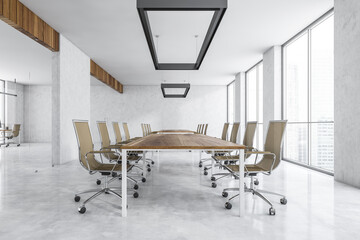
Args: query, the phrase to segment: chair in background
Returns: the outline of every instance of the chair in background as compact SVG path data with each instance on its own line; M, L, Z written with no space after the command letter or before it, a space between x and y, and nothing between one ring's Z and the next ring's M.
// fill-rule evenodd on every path
M143 123L141 123L141 130L142 128L143 137L147 136L146 135L145 124Z
M222 140L226 141L227 134L229 125L229 123L224 123L223 129L221 137ZM200 169L203 165L203 163L208 161L212 160L211 156L210 158L200 159L199 164ZM207 154L212 154L212 152L210 151L206 151Z
M205 124L204 130L203 134L206 135L207 135L207 132L208 124Z
M78 147L79 151L79 159L81 166L85 168L91 175L96 173L100 173L105 179L103 187L99 189L92 189L77 193L74 198L75 202L79 202L81 198L79 195L87 193L96 192L91 197L84 201L82 205L78 208L79 213L85 213L86 209L85 205L89 202L102 194L106 193L111 194L121 199L122 198L120 194L115 192L121 188L109 188L108 177L114 174L121 175L122 165L117 163L103 163L102 158L102 154L109 154L115 152L108 150L94 151L94 146L89 126L88 121L80 120L73 120L74 127L77 138ZM138 198L138 193L134 190L134 198ZM127 171L131 170L132 166L127 164ZM95 154L96 155L100 156L100 162L95 158Z
M10 140L16 139L19 141L15 142L13 141L11 142L7 142L5 147L7 147L11 144L17 144L15 145L20 146L20 130L21 124L14 124L13 127L11 134L4 137L9 141Z
M257 121L249 121L251 122L247 122L243 140L243 145L246 146L245 152L247 152L255 150L253 146L253 143L255 134L257 127ZM216 173L211 176L211 180L212 182L211 186L214 188L218 187L217 186L216 181L226 177L228 176L232 176L232 174L227 171L227 172ZM231 163L232 164L236 164L236 163L238 159L234 160L221 161L219 158L224 158L223 156L229 155L232 152L228 152L228 153L221 155L213 156L214 160L219 164L220 168L222 168L222 165ZM245 155L248 157L251 155ZM215 177L220 176L217 178Z
M121 162L122 158L120 149L122 145L119 144L111 145L111 143L108 131L106 122L104 121L97 121L97 125L101 141L101 150L110 150L115 152L116 153L111 153L103 154L103 156L111 162ZM142 158L135 155L129 155L127 159L129 164L133 165L133 167L137 168L141 170L142 170L142 168L138 166L138 162ZM138 181L133 178L129 176L127 176L129 180L133 182L134 184L134 189L138 189Z
M130 138L129 127L128 129L128 124L124 122L123 125L124 130L125 134L125 140L128 141L134 141L141 138L142 137L138 137Z
M235 143L236 143L237 139L238 131L239 131L239 127L240 123L238 122L234 122L233 125L230 138L230 142ZM211 164L207 164L209 165L204 166L204 175L208 175L208 169L209 171L212 167ZM232 152L233 151L216 151L216 155L223 155L228 153L228 154ZM219 166L219 164L216 164L216 166Z
M255 155L256 157L254 164L245 164L244 169L246 177L250 177L250 186L245 185L245 192L249 192L254 195L258 196L270 205L269 212L270 215L275 215L275 210L272 203L265 197L262 193L274 195L281 196L280 203L284 205L287 204L287 200L285 196L281 194L272 192L266 190L256 189L254 185L254 177L261 173L265 175L271 175L273 171L278 167L281 161L281 155L283 139L287 123L287 120L283 120L279 121L270 121L264 146L264 151L250 151L245 154L248 155ZM223 165L235 178L239 178L239 165ZM223 197L228 197L228 191L239 191L239 188L225 188L222 193ZM226 209L231 209L232 205L231 205L230 201L239 196L239 193L229 198L225 205ZM258 155L262 155L261 161L257 161L257 160ZM239 156L235 156L235 158L239 159ZM226 159L225 156L222 160Z
M113 128L115 134L116 144L126 144L131 142L129 141L123 141L122 138L120 129L119 124L118 122L112 122Z
M198 124L197 128L196 133L200 133L200 130L201 124Z

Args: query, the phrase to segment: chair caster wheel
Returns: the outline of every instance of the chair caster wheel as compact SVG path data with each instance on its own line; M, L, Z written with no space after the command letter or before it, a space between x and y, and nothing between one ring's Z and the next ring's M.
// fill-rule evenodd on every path
M226 202L225 205L226 210L227 209L231 209L232 208L232 204L230 202Z
M134 188L136 191L139 187L136 183L133 188Z
M269 207L269 215L275 215L275 209L271 207L270 209Z
M202 166L202 164L199 164L199 168L203 167Z
M207 171L204 171L204 174L205 176L209 174L208 173Z
M8 147L10 145L8 144L4 147Z
M147 164L147 167L150 168L151 167L150 164Z
M75 202L79 202L81 198L79 197L81 196L75 196L74 199Z
M146 182L146 178L143 177L142 180L143 184L144 183Z
M21 146L19 145L21 144L17 144L17 147Z
M138 192L134 192L133 196L134 198L138 198L139 196Z
M259 185L259 180L256 179L254 182L255 185Z
M211 186L213 187L211 188L216 188L217 186L217 184L213 182Z
M151 172L151 168L148 168L147 171L150 172Z
M101 183L101 180L97 180L96 183L98 185L102 184Z
M216 178L212 176L211 179L211 181L216 181Z
M156 163L153 161L151 161L151 164L154 165Z
M286 198L282 198L281 197L280 202L282 205L286 205L287 203L287 199Z
M112 175L112 177L117 177L117 173L113 172Z
M222 192L222 196L225 198L228 197L228 192Z
M87 211L86 210L85 206L81 206L83 207L79 207L78 212L82 214L83 214Z

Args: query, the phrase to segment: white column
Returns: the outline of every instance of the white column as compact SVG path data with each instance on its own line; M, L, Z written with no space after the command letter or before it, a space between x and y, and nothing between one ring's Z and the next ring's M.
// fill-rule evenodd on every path
M90 58L68 40L60 34L60 52L53 54L52 59L52 164L56 165L73 160L78 160L78 150L77 143L72 121L74 119L90 120Z
M244 131L245 129L245 120L246 122L245 115L246 100L245 95L246 90L245 87L245 72L239 72L235 77L235 108L234 117L235 122L240 122L240 126L237 141L237 143L242 143Z
M269 120L281 120L281 98L282 90L281 85L282 75L281 71L282 67L281 52L281 46L273 46L263 54L263 111L264 133L264 141L265 139Z
M359 92L360 86L360 59L359 55L360 51L360 26L359 22L360 10L360 0L335 0L334 4L335 12L334 18L335 26L334 32L335 38L334 46L335 48L335 60L334 69L335 73L334 84L335 94L334 99L335 107L334 111L335 131L334 145L335 147L335 161L334 172L336 181L343 182L360 188L360 163L359 159L360 153L360 130L359 126L360 112L359 103L360 105L360 96Z

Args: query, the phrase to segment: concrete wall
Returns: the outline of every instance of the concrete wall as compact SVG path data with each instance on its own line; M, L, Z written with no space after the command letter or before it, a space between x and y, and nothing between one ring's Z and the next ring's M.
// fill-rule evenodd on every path
M51 142L51 125L52 127L51 118L51 112L52 108L51 103L51 86L39 85L24 85L24 108L22 112L24 113L24 125L23 130L24 142L32 143L35 142L47 143Z
M160 86L125 86L124 90L124 94L120 94L106 86L91 86L91 126L93 137L95 142L99 142L99 135L96 126L96 121L101 120L107 120L110 136L115 140L111 123L113 121L128 122L131 137L142 136L141 123L151 123L152 130L167 129L185 129L196 130L198 123L209 123L208 131L208 135L220 137L227 113L226 107L226 86L192 86L186 99L175 99L163 98L161 91ZM123 129L121 128L123 134Z
M360 130L359 126L360 112L360 96L359 92L360 88L360 11L360 0L335 0L334 4L335 14L335 33L335 86L335 96L334 100L335 104L335 114L334 118L335 122L335 167L334 171L336 180L358 187L360 187L360 163L359 159L360 153Z
M24 115L23 111L24 105L24 86L21 84L17 84L10 82L6 82L6 86L7 90L5 90L9 93L16 93L17 97L13 96L5 96L6 106L6 110L5 108L6 114L6 123L9 128L12 128L13 124L21 124L21 128L20 132L21 142L25 141L24 140Z
M266 137L268 124L270 120L281 120L281 107L282 109L281 100L281 94L282 96L281 87L281 73L282 69L281 52L281 46L273 46L263 54L263 109L263 121L264 125L263 129L264 133L264 142Z
M78 150L76 138L72 122L73 119L90 119L90 58L68 40L64 36L60 35L60 53L53 53L52 64L52 112L52 152L53 156L52 161L53 165L61 164L69 161L78 159Z

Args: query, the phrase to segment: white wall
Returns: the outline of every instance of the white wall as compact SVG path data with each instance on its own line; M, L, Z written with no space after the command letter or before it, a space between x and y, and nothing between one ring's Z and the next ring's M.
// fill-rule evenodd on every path
M12 82L6 82L6 86L7 90L5 90L9 93L16 93L17 97L13 96L5 96L6 102L6 110L5 108L6 114L6 122L7 126L11 129L14 123L15 124L21 124L20 134L21 140L22 143L24 140L24 136L23 132L24 128L24 117L23 113L24 99L24 86L21 84L16 84Z
M55 165L78 159L78 150L76 138L72 122L73 119L90 119L90 58L62 35L60 35L60 53L53 53L52 64L52 124L52 151L53 157L51 162Z
M359 158L360 154L360 130L359 126L360 116L360 96L359 92L360 88L360 12L360 0L335 0L335 33L335 87L335 114L334 118L335 122L335 167L334 172L336 181L337 180L360 188L360 162Z
M22 112L24 113L24 124L23 131L24 141L29 143L38 142L44 143L45 142L51 142L51 128L52 124L51 119L51 114L52 108L51 101L51 86L41 85L24 85L24 107Z
M131 137L142 136L141 123L151 123L152 130L169 129L185 129L196 130L197 124L202 123L209 123L208 131L208 135L220 137L224 122L226 122L226 86L192 86L186 99L175 99L163 98L161 91L160 86L125 86L123 95L118 93L106 86L91 86L91 126L93 137L95 142L99 142L99 135L96 126L96 121L101 120L107 120L110 136L114 140L113 130L111 125L111 121L128 122ZM123 134L123 129L121 128Z

